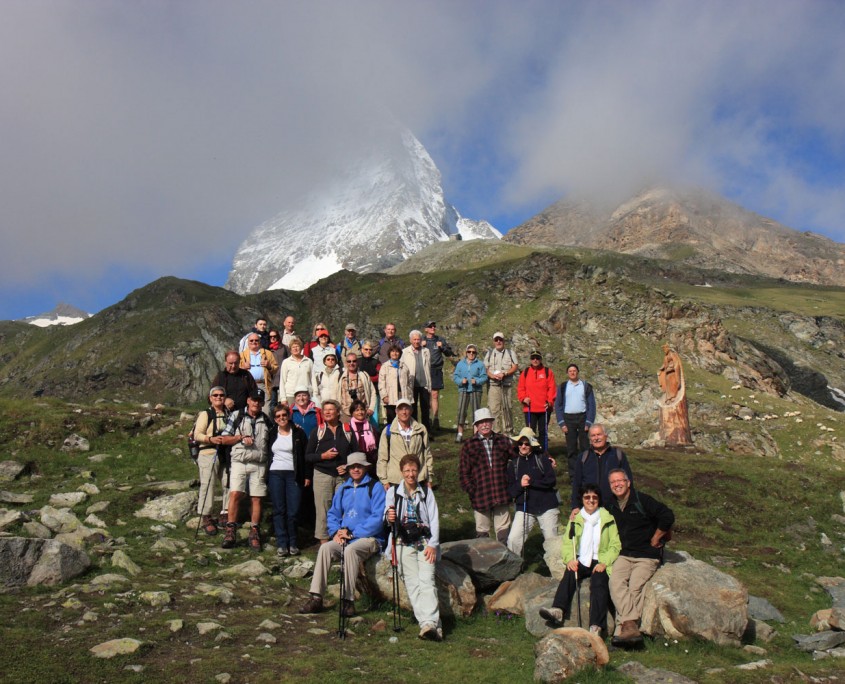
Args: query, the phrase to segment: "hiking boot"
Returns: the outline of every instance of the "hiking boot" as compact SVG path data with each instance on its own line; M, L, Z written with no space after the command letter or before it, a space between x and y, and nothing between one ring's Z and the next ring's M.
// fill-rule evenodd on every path
M297 546L294 545L290 546L289 551L290 556L296 556L300 555L301 551L300 550Z
M457 432L455 438L455 443L461 443L462 441L462 434L461 432Z
M591 625L589 628L589 632L598 636L601 637L601 633L602 629L599 625Z
M433 430L436 431L440 431L440 424L439 417L435 417L433 423Z
M323 609L323 601L321 596L317 594L310 594L310 599L298 610L299 614L312 614L321 612Z
M276 553L277 557L282 558L284 558L290 555L290 551L288 547L278 547Z
M617 640L623 642L636 641L640 640L642 637L635 620L629 620L622 622Z
M227 512L221 512L218 519L217 523L218 525L218 529L225 529L228 522L228 516Z
M234 523L227 523L226 528L225 535L222 544L222 548L227 549L233 548L236 544L237 539L236 538L237 525Z
M562 625L564 621L563 609L552 607L550 608L543 608L539 609L539 615L547 621L552 623L555 625Z
M354 601L344 600L343 603L342 613L343 617L348 618L356 617L356 613L354 605Z
M438 641L442 641L442 630L439 630L435 624L431 623L426 623L421 626L419 634L419 638L425 640Z
M248 540L248 545L251 550L261 552L261 542L259 533L259 529L257 525L252 525L249 533Z
M212 519L210 515L203 515L201 522L201 526L205 533L210 536L216 535L218 532L217 522Z

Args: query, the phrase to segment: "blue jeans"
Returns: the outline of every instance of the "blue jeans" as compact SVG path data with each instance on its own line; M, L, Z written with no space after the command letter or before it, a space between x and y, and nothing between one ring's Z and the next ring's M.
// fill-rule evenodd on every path
M294 471L269 470L268 487L273 507L273 513L272 517L277 547L288 547L297 545L297 520L301 498L301 491L296 481Z

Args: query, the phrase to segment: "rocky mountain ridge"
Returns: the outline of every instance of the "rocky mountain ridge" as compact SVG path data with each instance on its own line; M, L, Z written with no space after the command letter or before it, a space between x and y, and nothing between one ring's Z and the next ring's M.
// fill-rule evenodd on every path
M648 190L615 207L603 208L585 201L561 200L508 233L504 240L517 244L585 246L641 256L667 259L688 265L737 273L762 275L796 282L844 286L845 282L845 245L813 233L797 231L749 211L721 197L703 190L656 187Z

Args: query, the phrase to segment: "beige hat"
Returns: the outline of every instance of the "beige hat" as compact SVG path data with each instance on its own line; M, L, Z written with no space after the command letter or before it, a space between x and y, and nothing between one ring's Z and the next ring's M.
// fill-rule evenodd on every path
M536 447L540 445L533 430L529 427L526 426L520 431L518 435L511 437L513 441L518 443L523 439L527 438L529 442L532 447Z
M498 338L502 338L504 341L505 337L504 334L498 331L493 334L492 339L494 340Z
M295 388L294 395L301 393L306 393L310 395L310 388L304 385L300 385Z
M369 462L368 462L365 454L361 452L352 452L347 458L346 465L348 467L352 465L362 465L369 468Z
M488 420L493 421L494 418L489 408L481 408L475 411L473 424Z
M413 407L413 403L409 400L406 398L400 398L395 405L397 409L400 406L407 406L412 408Z

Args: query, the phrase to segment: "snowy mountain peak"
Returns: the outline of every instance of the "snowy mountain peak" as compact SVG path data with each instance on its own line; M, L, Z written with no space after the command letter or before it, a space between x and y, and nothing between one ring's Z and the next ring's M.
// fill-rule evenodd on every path
M290 207L255 228L237 250L226 287L242 294L280 288L301 290L342 269L363 273L383 270L400 262L433 242L449 240L452 235L462 239L501 238L501 234L487 222L465 219L444 197L439 170L420 141L407 129L396 126L393 134L383 145L351 163L330 182L304 199L298 207Z
M20 319L24 322L41 327L46 327L54 325L70 325L83 321L92 315L71 305L60 303L51 311L22 319Z

